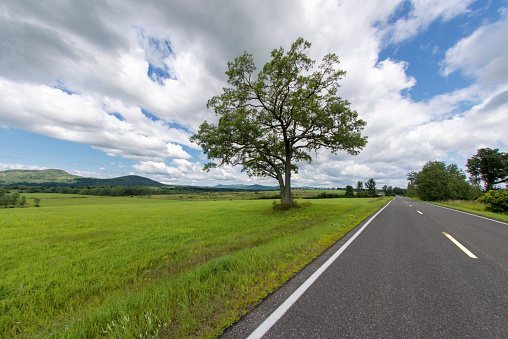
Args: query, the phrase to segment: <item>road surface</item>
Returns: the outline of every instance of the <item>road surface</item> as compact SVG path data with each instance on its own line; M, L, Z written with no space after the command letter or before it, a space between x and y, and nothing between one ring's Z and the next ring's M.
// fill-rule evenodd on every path
M425 203L397 197L372 219L361 224L272 295L223 334L222 338L369 338L443 338L447 337L508 338L508 224L494 221Z

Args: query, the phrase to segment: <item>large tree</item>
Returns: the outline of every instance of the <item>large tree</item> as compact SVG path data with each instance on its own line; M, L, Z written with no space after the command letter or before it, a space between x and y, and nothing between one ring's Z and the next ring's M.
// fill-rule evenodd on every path
M503 152L499 152L499 149L482 148L477 150L477 154L467 160L467 171L470 175L470 179L473 184L479 186L481 180L483 181L485 186L485 190L488 191L493 189L494 185L505 182L508 182L508 154Z
M241 165L248 175L271 177L278 181L281 193L281 203L291 204L291 173L299 171L296 162L303 161L311 163L311 152L325 147L335 154L342 149L355 156L366 144L366 138L360 134L366 123L358 117L358 113L350 108L350 103L337 95L340 80L345 72L337 68L340 59L334 54L327 54L315 70L315 62L305 54L312 44L299 37L286 53L282 47L271 52L271 59L255 77L254 73L256 69L252 55L246 52L228 64L228 82L230 87L223 89L223 93L210 99L207 104L207 108L213 108L219 119L217 124L212 124L205 121L191 140L197 142L210 159L218 161L205 164L205 170L224 165Z
M368 191L368 195L373 196L377 196L376 183L373 178L370 178L365 184L365 186Z
M467 200L476 198L475 191L466 181L466 175L454 164L446 165L445 162L435 161L430 161L425 164L420 172L416 173L416 177L414 182L417 196L423 200L432 200L463 199Z

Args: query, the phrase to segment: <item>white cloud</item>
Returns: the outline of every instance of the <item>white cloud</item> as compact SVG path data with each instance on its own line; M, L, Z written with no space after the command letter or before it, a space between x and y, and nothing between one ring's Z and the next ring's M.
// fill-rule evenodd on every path
M188 172L191 168L195 168L196 169L194 164L185 159L173 159L172 162L175 166L176 165L179 170L183 172Z
M444 67L443 74L447 75L455 71L461 71L466 74L474 76L487 85L505 83L508 76L508 44L506 44L506 33L508 30L508 10L504 10L501 20L485 25L476 30L474 33L458 42L455 46L446 52L446 57L443 63Z
M447 21L461 14L469 12L468 6L475 0L449 0L445 1L439 0L413 0L410 2L400 2L399 6L412 6L406 17L399 18L393 25L386 26L382 32L385 35L387 35L392 43L399 43L407 39L414 37L424 30L433 22L439 19L443 21Z
M132 166L137 172L145 174L162 174L172 176L179 176L181 173L181 171L173 167L167 166L165 163L161 162L145 161L147 162L141 162L138 164Z
M86 144L118 159L113 161L122 169L122 158L138 161L132 169L159 181L197 184L256 181L276 185L274 180L248 177L237 168L225 167L206 172L201 171L203 159L198 146L187 140L203 120L217 120L212 111L206 109L206 101L214 95L220 94L226 80L227 63L245 51L252 53L259 68L268 60L270 51L281 46L287 49L297 37L301 36L313 43L309 55L317 60L329 52L337 53L347 74L339 91L368 123L364 133L370 138L367 146L358 157L320 151L311 165L302 164L300 173L293 178L298 185L347 185L376 176L392 185L405 185L405 174L436 158L461 161L475 153L475 147L508 144L507 137L502 128L506 114L508 67L508 52L503 34L508 30L506 12L498 22L487 23L449 50L443 63L443 74L460 71L478 80L474 85L414 103L406 94L418 81L407 74L407 62L389 59L379 60L379 52L385 47L384 43L397 44L417 36L436 20L446 21L466 13L472 0L433 1L369 0L318 1L292 0L269 2L144 1L125 0L102 2L89 1L61 3L13 1L1 5L0 28L3 34L0 46L0 126L18 128L59 139ZM405 16L394 18L393 13L407 4L411 7ZM160 68L162 76L149 75L149 67Z
M189 154L183 150L181 146L170 141L176 141L194 147L188 140L189 133L173 128L169 128L160 121L153 121L143 115L139 108L129 109L116 105L116 111L129 119L123 121L105 111L103 106L92 98L83 95L69 94L61 90L44 85L38 85L12 82L0 78L0 101L2 105L0 115L4 124L60 139L83 143L104 151L111 155L116 155L136 160L143 159L190 158Z
M48 169L45 167L36 166L32 165L14 164L10 164L0 163L0 171L11 170L41 170Z

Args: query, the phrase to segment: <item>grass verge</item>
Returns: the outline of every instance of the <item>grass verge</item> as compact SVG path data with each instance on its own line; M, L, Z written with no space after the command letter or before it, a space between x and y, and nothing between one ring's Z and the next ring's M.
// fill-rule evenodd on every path
M485 210L485 204L475 201L453 200L448 201L440 202L428 202L430 203L445 207L446 207L462 211L500 221L506 222L508 223L508 214L490 212Z
M89 197L81 199L53 196L41 208L10 209L0 210L0 244L2 251L0 262L0 337L88 337L215 337L269 293L277 288L361 221L391 199L335 199L317 200L301 208L284 211L273 211L271 201L171 201L159 199Z

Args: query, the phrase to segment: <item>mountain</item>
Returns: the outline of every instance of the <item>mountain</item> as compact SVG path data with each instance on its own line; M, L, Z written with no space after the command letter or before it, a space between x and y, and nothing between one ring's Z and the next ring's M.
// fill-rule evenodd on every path
M70 186L74 187L95 186L117 186L130 187L137 186L160 187L164 185L154 180L134 175L124 176L116 178L108 179L87 178L70 174L62 170L54 169L46 170L12 170L0 171L0 186L13 186L17 185L34 186Z

